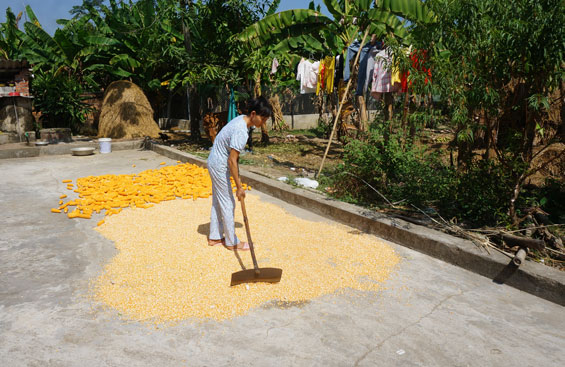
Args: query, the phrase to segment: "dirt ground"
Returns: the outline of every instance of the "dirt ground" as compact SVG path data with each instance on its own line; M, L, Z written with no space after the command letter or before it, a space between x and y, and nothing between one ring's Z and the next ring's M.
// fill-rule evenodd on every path
M261 137L259 132L253 133L253 151L245 151L240 156L240 164L248 170L271 178L288 177L314 177L320 166L329 139L319 138L314 132L307 130L296 130L292 131L282 132L273 131L269 132L270 137L269 144L260 143ZM180 150L193 154L202 158L207 158L211 144L210 140L204 139L199 142L183 142L176 146ZM329 150L324 166L324 170L332 171L338 164L342 163L343 144L334 139Z
M269 131L270 139L269 145L261 143L260 131L256 131L253 135L253 146L252 152L245 151L240 157L240 164L250 171L272 178L277 178L282 176L293 177L313 177L318 170L329 139L322 138L319 133L313 130ZM430 150L444 152L444 159L447 164L452 159L456 162L457 156L456 149L450 157L450 144L453 134L449 129L440 128L436 129L425 129L419 144L426 145ZM205 137L198 142L191 142L188 134L172 132L166 132L165 140L159 139L165 144L175 146L181 150L198 156L202 158L207 158L212 143ZM543 185L546 179L550 178L565 183L565 158L555 160L528 179L527 184ZM343 144L334 137L323 168L330 173L336 166L342 163ZM565 148L565 144L559 143L553 145L534 160L533 166L536 167L560 154ZM484 150L476 152L476 156L480 157L484 154ZM496 154L493 150L491 154L493 158Z

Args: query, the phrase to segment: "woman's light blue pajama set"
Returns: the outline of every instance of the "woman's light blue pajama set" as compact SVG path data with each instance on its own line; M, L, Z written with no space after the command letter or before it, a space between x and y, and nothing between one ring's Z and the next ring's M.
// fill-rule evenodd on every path
M225 237L225 246L235 246L241 241L235 236L234 224L234 219L235 201L230 181L231 174L228 165L228 159L232 148L240 152L244 150L248 137L248 132L247 125L244 119L244 115L240 115L232 120L221 129L215 140L208 158L207 164L212 183L212 203L209 240L218 240Z

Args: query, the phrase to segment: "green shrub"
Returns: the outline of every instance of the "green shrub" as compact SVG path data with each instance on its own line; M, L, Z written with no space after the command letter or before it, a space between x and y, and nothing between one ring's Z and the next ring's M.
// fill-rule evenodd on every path
M337 191L337 195L342 196L351 195L350 200L354 200L364 203L377 204L383 201L381 197L367 185L371 185L392 201L406 200L416 205L434 205L445 197L449 197L453 186L452 182L455 176L453 170L441 162L437 154L427 154L422 148L403 144L407 138L401 133L392 134L388 139L384 138L383 131L377 128L369 132L366 140L353 140L346 145L344 153L344 164L339 167L333 185Z
M83 101L88 98L83 96L87 91L80 82L73 77L62 73L40 72L36 72L32 85L35 98L34 101L34 108L42 113L41 123L43 128L50 127L62 127L71 128L72 132L75 133L80 132L88 114L94 109Z
M332 127L333 127L332 122L330 122L323 118L319 118L318 121L317 126L311 129L310 131L320 138L328 138L331 133Z
M453 206L443 208L444 212L451 217L455 216L461 220L465 221L474 226L489 225L499 224L504 225L509 223L508 210L508 204L511 192L512 180L510 173L502 165L492 162L487 162L482 160L471 165L466 171L458 173L457 187L454 191Z
M377 128L369 132L366 140L353 140L346 145L344 153L344 163L338 167L336 173L323 184L331 187L333 194L343 200L369 206L384 206L386 202L375 190L379 192L392 202L402 201L405 206L415 205L422 209L434 209L446 219L453 219L474 226L501 224L508 224L508 204L512 188L512 173L502 165L483 161L474 163L464 171L458 172L440 159L440 154L425 152L423 147L415 145L405 144L407 137L401 133L394 133L385 140L382 129Z

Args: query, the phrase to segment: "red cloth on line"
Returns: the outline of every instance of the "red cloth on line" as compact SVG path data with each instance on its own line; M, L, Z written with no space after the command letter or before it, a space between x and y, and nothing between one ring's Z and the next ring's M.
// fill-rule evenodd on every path
M407 80L409 73L409 71L406 71L401 73L401 91L404 93L406 93L408 89L408 80Z
M412 61L412 65L415 69L423 72L427 74L425 81L426 86L429 80L431 82L432 73L430 68L425 68L424 64L428 57L427 54L427 50L413 50L409 57ZM407 92L412 83L408 81L408 77L411 73L408 71L406 71L401 74L401 88L403 93Z

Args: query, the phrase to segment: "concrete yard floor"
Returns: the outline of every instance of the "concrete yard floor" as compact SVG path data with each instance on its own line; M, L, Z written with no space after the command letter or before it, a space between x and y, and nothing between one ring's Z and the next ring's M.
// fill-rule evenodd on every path
M0 366L220 366L235 365L292 366L565 366L565 308L507 286L494 284L491 280L395 244L390 244L404 260L379 293L367 293L351 290L283 308L267 305L250 311L247 315L223 322L186 320L173 326L154 327L121 320L115 312L104 310L87 298L88 283L116 253L113 243L94 231L95 220L68 219L50 212L66 189L61 180L112 173L132 173L160 167L159 162L175 163L153 152L129 150L85 157L59 156L0 160ZM329 220L263 195L267 200L283 207L295 215L312 220Z

